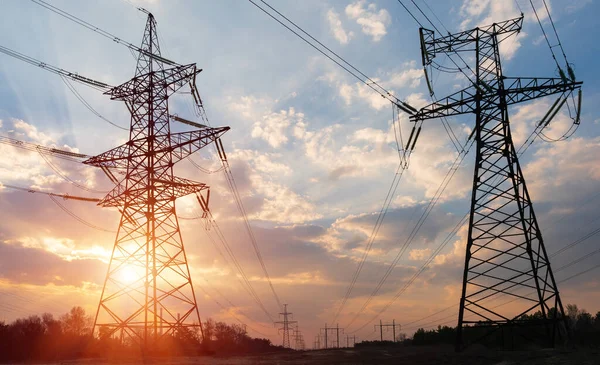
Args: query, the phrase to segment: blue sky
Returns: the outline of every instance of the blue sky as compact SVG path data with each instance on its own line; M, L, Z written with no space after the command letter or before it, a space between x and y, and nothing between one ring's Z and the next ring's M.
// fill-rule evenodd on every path
M196 62L203 70L196 80L212 124L232 126L223 140L231 165L276 289L299 321L309 340L332 318L352 276L398 164L393 134L391 105L246 1L56 1L50 3L137 45L141 39L146 17L130 3L149 9L157 19L163 55L180 63ZM0 320L45 310L61 314L75 298L93 312L114 236L79 224L43 196L0 189L0 302L9 305ZM594 107L600 101L597 63L598 3L591 0L565 1L549 1L557 30L578 78L585 82L581 129L569 140L555 144L537 140L521 159L549 253L597 228L598 162L600 116ZM363 72L417 107L428 101L420 60L418 26L397 1L289 1L270 3ZM0 59L0 133L39 144L73 149L95 155L126 141L126 133L101 120L84 107L57 76L1 54ZM4 1L0 25L0 44L57 66L116 86L132 77L136 63L128 50L29 1ZM457 155L439 121L428 121L369 258L339 322L343 327L362 305L414 225L414 212L419 215ZM231 312L277 341L277 332L241 288L231 284L235 277L208 242L201 223L187 220L181 224L195 284L203 287L219 300L215 287L236 305L226 312L202 292L198 296L201 315L231 322ZM474 156L471 152L379 295L348 331L356 330L385 304L468 210ZM406 323L458 302L466 235L464 226L434 263L386 312L383 318ZM221 174L204 174L185 161L178 166L178 175L205 182L211 186L213 212L271 313L277 312ZM558 74L528 1L517 1L526 14L522 34L505 42L503 66L505 76L552 77ZM0 179L2 183L80 195L102 195L80 190L55 174L39 156L0 145ZM515 1L426 1L447 28L454 31L519 16ZM563 302L576 302L595 314L600 294L596 271L562 285ZM545 99L511 108L511 127L518 147L554 100ZM78 84L74 86L99 113L120 126L130 123L125 106ZM95 190L109 190L110 182L94 169L53 160L71 178ZM98 226L114 229L119 213L67 200L65 206ZM434 74L436 95L443 96L468 85L462 74ZM559 266L596 249L598 241L593 237L552 260ZM473 126L472 116L450 119L454 131L463 142ZM188 94L171 99L171 111L191 119ZM217 158L207 149L193 159L205 168L218 168ZM595 264L592 257L556 275L559 280ZM558 136L569 123L567 115L562 112L547 133ZM194 213L194 199L182 199L177 206L182 215ZM404 134L411 128L407 117L400 117ZM356 335L367 337L373 331L369 325Z

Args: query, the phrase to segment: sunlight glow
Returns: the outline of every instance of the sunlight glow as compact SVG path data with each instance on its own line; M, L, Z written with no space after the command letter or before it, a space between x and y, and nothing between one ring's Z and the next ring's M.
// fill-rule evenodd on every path
M125 266L124 268L119 271L119 277L120 279L123 283L130 284L136 281L140 278L140 276L133 267L129 266Z

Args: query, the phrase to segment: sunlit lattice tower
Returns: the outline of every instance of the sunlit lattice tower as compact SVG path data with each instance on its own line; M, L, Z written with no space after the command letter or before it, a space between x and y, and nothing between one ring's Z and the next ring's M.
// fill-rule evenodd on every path
M539 310L542 314L536 322L546 331L548 344L553 345L560 331L564 312L558 290L511 135L508 111L509 105L559 93L561 98L579 88L581 83L564 78L506 78L501 69L499 43L521 30L523 17L436 38L433 31L421 29L421 45L424 65L429 65L437 54L466 53L475 57L474 73L476 77L471 86L425 107L412 117L414 121L472 113L476 119L474 134L477 147L465 263L457 329L457 351L464 347L466 327L477 326L477 336L489 336L495 329L532 323L532 319L522 316ZM497 299L510 300L510 305L500 306Z
M193 327L202 327L176 212L175 202L178 197L208 189L205 184L173 176L173 165L212 142L230 128L202 128L188 132L170 133L168 97L183 86L192 83L199 72L195 64L180 65L161 57L154 17L149 13L134 78L106 92L113 100L124 101L131 114L129 142L89 159L85 163L106 169L115 169L123 174L109 174L113 176L124 176L121 181L113 179L118 185L99 202L101 206L118 208L121 214L118 230L95 319L94 329L99 335L120 338L140 345L148 349L167 336L176 336Z

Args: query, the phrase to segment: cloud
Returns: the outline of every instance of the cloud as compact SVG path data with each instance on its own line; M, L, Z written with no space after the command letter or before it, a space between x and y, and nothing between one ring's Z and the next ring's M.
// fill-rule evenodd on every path
M14 283L43 285L51 283L55 285L67 285L82 286L91 283L101 285L105 271L105 264L95 259L84 259L68 261L55 254L40 248L29 247L19 242L6 243L8 242L0 242L0 277L7 279Z
M331 30L335 38L342 44L347 44L353 36L353 32L350 31L346 32L343 27L339 14L333 9L329 9L327 13L327 19Z
M264 116L260 122L255 122L251 135L254 138L261 138L268 142L273 148L279 148L288 141L287 130L289 126L293 124L302 123L304 117L304 113L296 113L294 108L290 107L287 111L283 110L277 113L271 113Z
M54 142L56 138L49 135L38 130L38 128L31 124L19 119L12 119L13 125L15 129L15 135L19 137L22 136L26 136L30 140L35 143L47 146L48 145Z
M228 109L232 110L241 115L244 119L248 119L252 121L258 119L264 115L272 106L273 102L270 98L263 97L259 97L252 95L247 96L245 95L235 99L228 97L227 103Z
M16 240L16 242L19 242L23 247L41 249L54 254L67 261L93 259L108 263L110 259L110 251L101 246L95 245L91 247L81 247L84 245L76 245L72 239L67 238L45 237L23 237ZM10 244L15 243L10 241L4 241Z
M494 23L516 18L520 16L520 12L514 2L510 1L474 0L464 0L459 12L462 19L459 29L464 30L480 26L490 25ZM512 35L510 39L504 40L499 46L502 57L508 60L512 59L522 44L523 39L528 35L524 32ZM533 14L528 14L525 19L527 21L534 21ZM540 13L540 20L544 20L547 16ZM534 2L540 4L541 0Z
M334 78L323 77L322 79L326 80L331 84L336 86L338 94L347 106L357 102L366 102L372 108L376 110L381 110L390 105L390 101L368 86L362 83L358 82L351 84L340 82L335 82ZM390 91L392 95L396 94L395 90L399 90L414 89L420 86L423 75L422 69L416 68L416 61L405 62L401 71L391 72L382 77L373 77L371 79Z
M589 139L578 137L559 143L545 143L535 154L536 159L525 166L524 173L527 179L530 192L538 201L553 201L567 195L575 185L579 185L580 191L589 191L591 184L597 184L600 179L600 168L597 162L597 157L600 152L600 137ZM557 190L563 194L556 194Z
M255 150L236 150L229 153L229 159L231 163L238 189L244 200L244 204L250 219L281 223L302 223L320 218L321 214L317 212L316 206L311 201L309 197L301 195L281 181L287 175L292 173L291 168L285 164L274 161L283 158L281 154L261 153ZM229 219L238 214L229 208L222 218ZM235 205L229 196L227 200L231 202L230 207ZM225 205L221 201L220 206Z
M587 5L592 3L592 0L573 0L568 3L570 4L566 6L565 10L569 13L573 13L578 11L582 9Z
M287 186L264 180L260 178L255 178L256 183L255 187L258 192L264 195L264 202L261 210L254 214L252 218L281 223L302 223L315 220L321 218L321 214L317 212L316 206L305 197L295 192Z
M36 188L45 189L65 182L59 173L66 176L80 185L93 189L97 184L96 174L100 171L98 169L76 164L48 156L43 157L34 151L26 151L3 143L0 147L0 180L9 184L23 185ZM35 126L20 119L10 119L10 125L3 125L2 132L9 137L31 143L78 153L79 149L63 144L56 143L60 136L41 131Z
M383 9L377 10L376 4L371 3L366 6L366 0L360 0L346 6L345 11L346 15L351 19L355 20L361 27L363 33L372 36L373 41L378 42L387 34L386 26L391 23L391 17L387 10Z
M429 257L431 253L431 249L427 248L425 249L414 249L409 252L409 259L411 260L418 261L423 260Z
M416 67L416 61L411 61L404 65L405 69L403 71L391 74L387 83L389 86L397 88L403 88L407 87L414 88L418 87L424 75L423 70Z

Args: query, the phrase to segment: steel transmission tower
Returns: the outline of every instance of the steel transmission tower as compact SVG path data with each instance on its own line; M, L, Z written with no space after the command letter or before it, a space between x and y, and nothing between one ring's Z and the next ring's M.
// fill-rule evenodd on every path
M166 336L176 336L194 327L202 327L176 212L175 201L182 196L207 190L208 185L173 176L173 165L214 141L230 128L203 128L188 132L170 133L168 98L182 86L195 83L195 77L200 71L195 64L179 65L161 57L154 17L149 13L134 78L105 92L113 100L124 101L131 114L129 141L124 144L85 161L89 165L120 170L124 177L99 203L102 207L115 207L122 213L93 328L102 336L112 336L136 343L148 349Z
M284 308L283 312L278 314L283 317L283 321L278 321L274 323L284 325L278 330L282 331L283 338L282 341L282 346L285 348L291 348L290 341L290 325L297 324L297 321L292 320L288 319L291 318L293 314L291 312L287 312L287 304L283 304Z
M521 31L523 16L491 25L436 38L433 31L420 28L423 63L428 66L437 54L474 52L476 80L467 88L427 106L410 118L418 123L427 119L473 113L476 118L474 134L477 146L467 245L457 330L457 350L462 349L465 343L464 333L469 326L491 326L484 336L499 328L532 322L521 317L539 309L549 345L554 345L555 337L560 332L564 311L536 217L511 135L508 112L509 105L553 94L561 94L559 100L580 87L581 83L564 78L505 78L501 68L499 42ZM509 295L516 303L510 308L498 308L489 301L501 294ZM535 291L535 298L529 298L523 290Z

